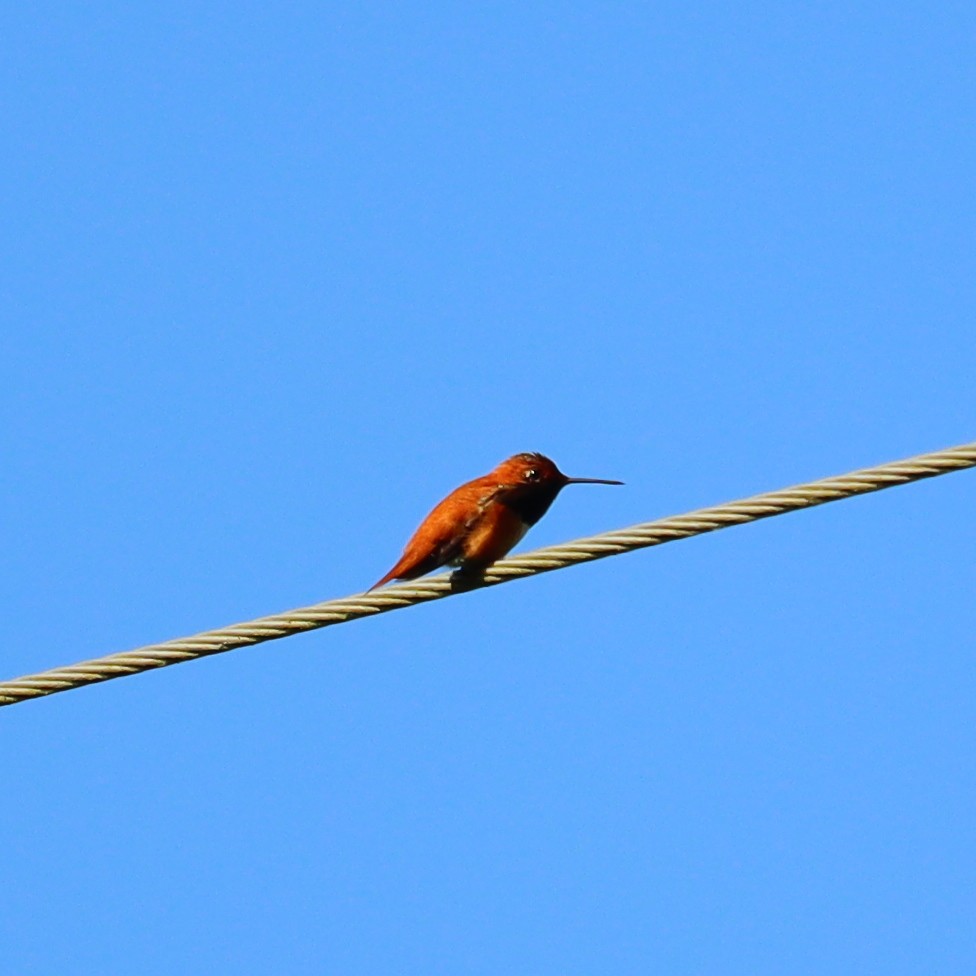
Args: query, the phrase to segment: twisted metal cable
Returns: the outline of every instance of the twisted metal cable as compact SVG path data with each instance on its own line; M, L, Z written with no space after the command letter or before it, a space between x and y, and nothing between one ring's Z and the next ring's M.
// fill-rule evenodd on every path
M490 567L478 583L479 588L643 548L976 466L976 442L966 444L785 489L544 548L500 561ZM381 590L330 601L213 630L30 675L0 683L0 707L70 689L162 667L449 596L458 590L447 573L421 580L397 584Z

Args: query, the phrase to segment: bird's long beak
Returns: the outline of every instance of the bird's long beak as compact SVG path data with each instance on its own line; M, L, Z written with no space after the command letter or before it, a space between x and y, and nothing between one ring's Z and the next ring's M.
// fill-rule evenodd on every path
M622 481L602 479L584 478L567 478L566 484L594 484L617 485L624 485Z

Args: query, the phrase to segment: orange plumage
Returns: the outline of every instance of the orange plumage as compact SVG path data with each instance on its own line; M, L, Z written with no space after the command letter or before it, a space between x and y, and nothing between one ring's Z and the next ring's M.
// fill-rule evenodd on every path
M459 566L465 573L477 574L508 553L547 510L563 487L572 483L622 484L622 482L599 479L566 478L551 460L538 453L517 454L503 462L488 474L462 485L440 502L428 515L408 542L397 564L370 589L374 589L394 579L411 580L446 565Z

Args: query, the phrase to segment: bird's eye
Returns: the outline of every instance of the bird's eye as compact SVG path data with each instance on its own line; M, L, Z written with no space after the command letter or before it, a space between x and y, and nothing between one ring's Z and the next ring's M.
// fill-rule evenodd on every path
M524 476L525 480L529 481L533 481L537 480L539 476L539 472L533 468L525 471Z

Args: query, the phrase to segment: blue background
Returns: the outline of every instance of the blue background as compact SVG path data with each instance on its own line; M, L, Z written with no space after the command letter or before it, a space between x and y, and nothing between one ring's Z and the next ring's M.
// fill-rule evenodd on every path
M258 3L206 4L34 4L7 7L0 28L3 211L0 358L3 537L2 678L358 591L388 570L421 516L448 490L517 451L543 450L571 474L623 478L628 487L567 490L523 550L970 440L974 438L976 12L971 3ZM11 974L256 973L590 974L972 973L976 967L972 476L969 472L0 711L3 971Z

